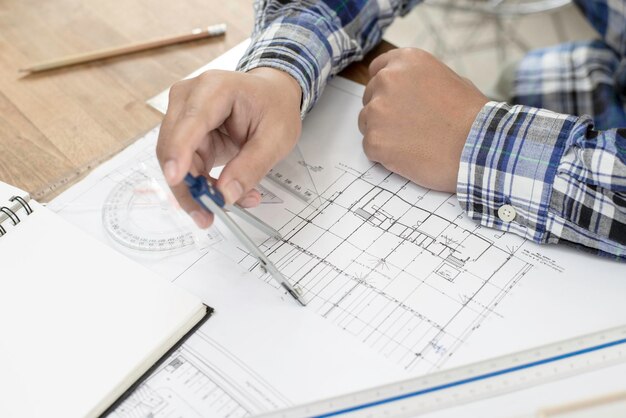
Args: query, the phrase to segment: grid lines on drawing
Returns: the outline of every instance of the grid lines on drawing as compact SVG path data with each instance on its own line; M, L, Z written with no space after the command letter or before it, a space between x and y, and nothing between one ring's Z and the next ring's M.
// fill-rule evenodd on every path
M375 164L367 171L360 173L347 167L337 167L339 174L334 183L322 193L320 207L309 205L291 216L280 229L284 236L282 241L267 241L265 251L281 272L300 288L315 311L390 359L410 370L426 372L441 366L480 324L489 315L498 315L493 311L510 290L533 266L514 256L516 248L502 248L496 243L480 234L480 227L465 218L454 197L421 188ZM250 256L242 259L252 271L256 265Z

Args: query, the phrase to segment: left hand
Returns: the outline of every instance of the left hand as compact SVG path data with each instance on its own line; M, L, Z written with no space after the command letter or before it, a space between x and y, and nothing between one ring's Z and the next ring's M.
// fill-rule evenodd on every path
M363 142L364 151L370 160L380 163L388 169L420 185L433 189L455 193L461 153L472 124L479 112L488 100L470 81L461 77L444 64L428 53L418 49L404 48L390 51L376 58L369 67L371 79L366 87L363 99L364 107L359 116L359 128L364 137Z

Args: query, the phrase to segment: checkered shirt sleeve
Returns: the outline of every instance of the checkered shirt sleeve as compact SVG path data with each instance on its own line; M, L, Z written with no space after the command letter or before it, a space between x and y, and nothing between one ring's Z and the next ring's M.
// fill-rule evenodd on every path
M306 0L294 1L282 0L256 0L255 5L256 24L250 47L238 65L238 71L247 71L259 67L270 67L285 71L298 81L302 89L302 102L301 107L303 116L310 110L320 95L329 77L336 74L350 63L361 59L372 48L380 42L383 30L392 22L395 16L404 14L421 0Z
M578 117L526 106L510 106L505 103L490 102L481 110L472 127L462 154L456 195L470 217L489 227L512 232L539 243L564 243L624 261L626 260L626 129L595 130L590 116ZM515 210L515 218L509 222L498 216L498 208L510 204Z

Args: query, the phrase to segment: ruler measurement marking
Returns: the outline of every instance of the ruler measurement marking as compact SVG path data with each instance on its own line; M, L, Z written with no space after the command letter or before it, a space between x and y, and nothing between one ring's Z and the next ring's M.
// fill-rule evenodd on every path
M314 416L316 418L320 418L331 417L358 411L427 394L468 384L532 368L560 361L569 358L577 357L583 355L624 344L626 344L626 337L613 341L550 357L495 371L478 375L439 385L427 388L366 403Z
M266 178L290 193L304 201L305 203L309 203L312 198L314 197L312 191L296 182L287 176L280 172L273 169L267 174Z

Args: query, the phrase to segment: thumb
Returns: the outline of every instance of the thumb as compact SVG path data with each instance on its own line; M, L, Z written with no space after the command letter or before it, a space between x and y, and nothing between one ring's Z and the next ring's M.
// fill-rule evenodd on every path
M276 135L268 134L261 134L247 141L239 152L230 162L226 164L220 176L216 185L223 194L227 204L232 204L237 201L246 193L258 184L261 180L278 161L288 154L295 142L286 138L279 140L266 140L269 138L276 137Z

